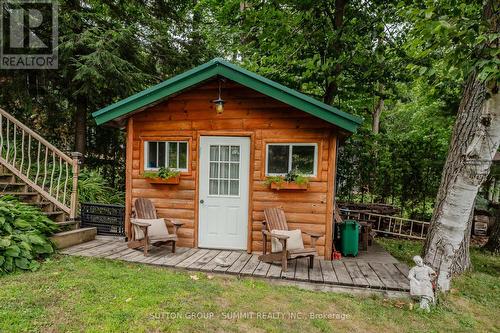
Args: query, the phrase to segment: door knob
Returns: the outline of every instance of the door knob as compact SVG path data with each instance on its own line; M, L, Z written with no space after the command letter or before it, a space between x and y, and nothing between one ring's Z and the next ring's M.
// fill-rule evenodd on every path
M203 204L204 202L204 200L202 198L200 201L200 204Z

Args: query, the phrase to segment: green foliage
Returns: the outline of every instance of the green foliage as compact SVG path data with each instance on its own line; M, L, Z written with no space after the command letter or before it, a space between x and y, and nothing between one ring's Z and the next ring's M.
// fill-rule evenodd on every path
M277 184L281 184L285 182L284 177L282 176L268 176L267 178L266 176L265 184L269 186L270 185L274 183Z
M34 207L23 204L11 197L4 196L0 198L0 274L12 272L18 270L34 270L38 269L40 265L38 260L54 252L54 247L47 237L54 233L58 228L56 224Z
M463 79L473 70L477 71L479 79L483 81L498 80L500 76L499 65L498 31L493 25L497 22L493 19L486 19L485 14L489 10L493 11L492 17L498 14L498 4L495 5L495 1L485 1L427 0L423 2L419 1L412 5L402 2L400 8L401 15L413 23L410 30L408 42L405 49L415 60L415 64L409 65L411 69L436 81L445 76ZM446 73L441 72L444 68ZM445 66L441 66L444 62Z
M178 176L180 173L180 171L166 167L160 167L158 171L146 171L143 173L143 177L146 178L154 178L169 179Z
M301 184L305 184L309 183L309 177L306 176L301 174L296 170L292 170L289 172L284 176L277 175L275 176L270 176L266 177L265 184L269 186L270 185L274 183L279 185L285 183L285 182L290 183L292 182L300 185Z
M111 187L102 175L100 169L94 170L85 168L80 171L78 182L78 194L79 202L103 203L112 204L124 204L124 192L118 189Z
M380 133L376 135L365 129L352 136L339 151L338 166L338 188L337 193L341 201L374 201L394 204L401 207L405 216L428 220L432 211L433 204L440 182L442 169L446 159L453 123L453 118L447 104L437 97L438 88L431 87L423 80L418 80L411 86L397 86L398 92L404 101L388 101L386 110L382 117Z

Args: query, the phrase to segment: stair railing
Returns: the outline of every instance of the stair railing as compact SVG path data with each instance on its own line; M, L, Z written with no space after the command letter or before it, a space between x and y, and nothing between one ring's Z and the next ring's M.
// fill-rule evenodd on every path
M77 208L77 194L80 153L72 153L71 157L62 152L39 135L4 110L0 108L0 163L16 176L26 183L43 197L68 214L70 219L75 219Z

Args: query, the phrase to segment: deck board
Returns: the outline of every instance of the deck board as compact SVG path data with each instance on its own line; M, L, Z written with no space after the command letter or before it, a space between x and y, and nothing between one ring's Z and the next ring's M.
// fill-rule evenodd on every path
M332 265L336 275L339 284L350 285L354 285L354 284L344 264L344 262L340 261L332 261Z
M324 281L320 263L318 259L315 259L313 268L309 271L309 277L310 281L314 282L323 283Z
M399 289L399 284L395 281L391 277L389 272L387 271L382 263L370 263L369 265L371 266L379 278L384 284L386 288L397 289Z
M232 265L226 269L224 270L221 269L220 271L226 271L229 273L238 274L241 270L246 264L247 262L251 257L251 255L246 253L236 253L238 252L234 253L239 255L234 260ZM220 270L215 269L218 271ZM233 256L236 257L236 256L237 255Z
M294 279L295 276L296 260L293 260L288 262L288 268L286 272L282 272L282 277L286 279Z
M259 260L257 255L251 255L251 257L247 262L243 268L241 269L240 274L247 275L252 275L261 261Z
M186 268L195 262L200 259L210 251L206 249L200 249L187 258L180 262L175 265L176 268Z
M409 281L407 277L402 274L394 264L383 264L384 268L390 273L392 279L398 283L399 287L403 289L407 287L409 287Z
M209 250L207 253L194 262L188 266L188 269L199 270L219 254L220 251L216 250Z
M281 268L281 261L271 264L260 261L258 255L239 251L181 248L177 248L176 254L171 252L171 247L167 246L155 247L153 245L145 258L142 250L129 249L124 241L115 240L104 240L100 239L61 250L62 254L120 260L131 262L207 272L234 274L263 278L284 279L300 282L329 285L339 285L355 287L371 288L380 290L409 291L408 272L408 266L398 263L376 262L351 259L330 261L322 259L315 259L313 268L309 268L309 258L302 258L288 261L288 272L283 272Z
M101 240L95 240L88 242L84 243L74 246L67 248L61 251L61 253L66 254L74 254L77 252L94 247L104 244L106 243Z
M174 266L186 259L198 251L197 249L191 249L177 256L173 256L164 261L164 265L167 266Z
M406 264L400 263L396 263L395 265L398 270L408 279L409 272L409 268Z
M219 262L221 261L225 261L227 257L231 254L231 251L222 251L219 253L213 258L203 266L199 269L202 271L207 271L209 272L213 270L217 267L219 266Z
M332 262L327 260L321 259L320 258L319 263L321 267L322 276L325 283L338 283L338 280L332 265Z
M237 265L239 265L235 263L242 261L241 255L242 257L242 252L232 252L224 259L225 265L218 265L214 268L213 272L227 272L231 269L236 269L241 270L242 266L238 268ZM249 258L248 256L245 261L239 264L245 265L244 264ZM236 265L235 267L232 266Z
M254 276L258 276L262 277L267 276L267 274L269 270L271 265L268 263L261 261L259 261L259 263L257 267L253 273Z
M294 279L302 281L308 281L309 279L309 258L300 258L295 260L296 262L296 266Z
M276 264L270 264L270 267L266 276L270 278L281 278L282 273L281 266L282 265Z
M370 287L378 288L382 288L385 286L384 285L377 275L373 270L368 263L359 261L361 262L357 262L359 268L361 272L365 278L368 283Z
M356 262L352 261L348 261L350 262L345 262L345 266L351 277L354 284L354 285L364 287L369 286L368 282L362 273Z

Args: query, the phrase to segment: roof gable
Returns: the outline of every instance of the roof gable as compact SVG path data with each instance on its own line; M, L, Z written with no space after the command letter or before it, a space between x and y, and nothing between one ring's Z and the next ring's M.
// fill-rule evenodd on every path
M172 95L180 92L218 75L224 77L305 112L324 120L350 132L355 132L357 128L362 122L361 118L346 113L306 95L284 86L219 58L216 58L208 62L122 100L97 111L92 114L98 125L126 116L136 110L141 109L165 99Z

